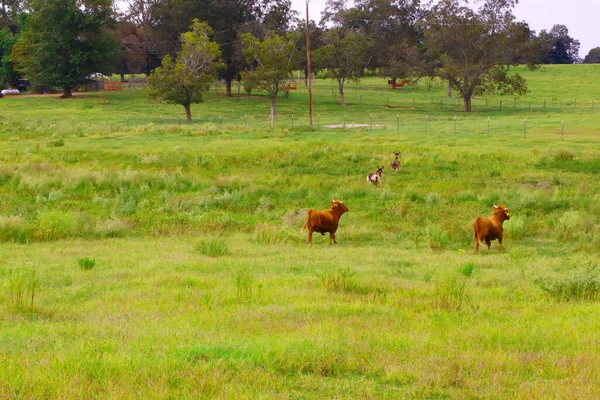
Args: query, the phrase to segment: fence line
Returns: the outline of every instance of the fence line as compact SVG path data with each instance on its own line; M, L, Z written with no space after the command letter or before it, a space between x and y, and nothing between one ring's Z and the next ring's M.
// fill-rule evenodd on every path
M558 140L573 140L579 138L600 137L600 123L572 121L564 118L549 121L544 117L532 115L526 118L511 116L498 117L484 116L435 116L427 115L420 117L413 116L405 120L398 114L369 113L368 116L354 116L350 114L335 114L316 111L316 123L311 129L308 125L308 113L276 116L274 129L300 132L317 128L321 132L353 131L360 128L364 131L395 134L421 134L427 136L443 135L452 136L478 135L487 137L516 135L525 140L543 137L554 137ZM228 131L233 130L250 131L257 128L263 131L270 131L270 120L268 116L250 116L246 114L226 117L221 116L205 117L189 122L181 118L181 114L152 117L144 116L120 118L101 117L97 118L64 118L29 115L24 118L14 118L12 114L4 115L0 114L0 127L4 127L3 134L14 135L22 134L26 136L32 133L46 133L39 128L48 128L54 130L77 130L90 128L118 130L145 127L152 124L158 127L173 126L185 126L202 130L217 130Z

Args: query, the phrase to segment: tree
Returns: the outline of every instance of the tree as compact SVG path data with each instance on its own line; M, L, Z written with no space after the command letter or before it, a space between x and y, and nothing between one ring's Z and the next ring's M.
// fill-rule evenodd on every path
M242 35L242 40L243 52L247 62L251 65L250 69L242 74L247 90L257 89L266 91L269 95L271 102L271 128L274 128L274 120L276 113L276 105L277 97L282 85L286 79L290 77L294 64L294 60L297 38L294 34L289 33L284 36L273 33L268 34L262 41L250 34L247 33Z
M580 62L579 54L580 42L569 35L568 28L564 25L556 24L548 33L545 29L541 31L538 38L540 49L541 47L540 61L545 64L572 64Z
M22 11L24 4L24 0L0 0L0 30L8 29L12 34L16 34L18 30L18 15Z
M0 89L7 85L15 86L19 76L15 70L11 55L13 47L16 42L18 37L9 31L4 31L0 30Z
M217 77L217 71L222 65L220 58L221 54L218 44L210 40L213 30L205 23L200 23L197 19L193 21L190 31L181 35L182 48L176 59L168 55L163 58L161 67L156 68L149 78L148 91L151 98L164 101L171 104L179 104L185 108L187 121L191 121L191 105L203 102L202 94L210 89L210 83Z
M596 48L591 49L584 59L583 63L600 63L600 47L596 47Z
M13 49L12 55L20 70L36 85L63 87L62 99L72 97L72 90L76 85L86 83L90 74L96 72L111 73L114 65L116 42L109 29L114 25L112 0L31 0L30 4L32 12L27 25Z
M315 64L321 69L327 70L329 76L337 81L340 98L340 105L345 106L344 93L344 86L346 81L351 81L358 82L363 74L364 68L368 64L367 51L369 45L369 41L364 35L352 31L339 28L335 28L330 30L323 35L323 40L324 46L315 52Z
M471 99L475 95L496 90L504 94L516 93L521 94L528 92L526 81L518 74L511 74L501 67L506 64L507 46L513 46L509 33L514 25L512 10L516 0L485 0L480 9L476 11L461 5L458 0L443 0L432 8L428 21L428 29L424 32L429 55L435 56L437 63L434 74L448 81L451 86L459 92L463 100L465 112L471 112Z
M364 22L364 26L360 28L370 39L370 46L368 52L372 57L369 66L378 68L380 75L391 78L392 82L396 83L397 79L406 79L412 77L417 70L421 69L419 66L422 60L423 34L420 24L423 12L418 0L355 0L354 4Z

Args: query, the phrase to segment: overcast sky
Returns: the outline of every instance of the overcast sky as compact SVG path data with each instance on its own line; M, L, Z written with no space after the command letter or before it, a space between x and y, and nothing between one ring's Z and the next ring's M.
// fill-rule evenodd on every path
M566 25L569 30L570 36L581 42L580 57L586 56L591 48L600 47L600 0L521 0L514 11L517 19L526 21L532 29L539 33L543 29L550 30L554 24ZM311 20L319 21L326 0L309 0L309 14ZM293 8L297 10L304 16L306 4L306 0L291 0Z

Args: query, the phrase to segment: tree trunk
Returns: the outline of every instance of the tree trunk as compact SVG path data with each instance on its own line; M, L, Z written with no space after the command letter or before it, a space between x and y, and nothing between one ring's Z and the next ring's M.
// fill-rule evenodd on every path
M68 98L72 98L73 97L72 92L70 87L64 87L64 89L63 94L59 97L64 99Z
M123 83L125 82L125 73L123 72L122 71L120 75L121 76L120 80L122 84Z
M395 77L391 79L392 89L396 90L394 89L396 89L397 78Z
M275 93L271 95L271 113L270 117L271 121L270 120L271 125L271 129L275 128L274 127L274 123L276 112L276 108L277 92L275 92Z
M448 83L447 95L448 97L452 97L452 92L453 86L451 82Z
M465 96L464 98L463 96L464 104L464 111L466 112L470 112L472 111L471 104L471 97L469 96Z
M340 104L343 106L345 106L344 95L344 83L343 81L339 81L339 88L340 100Z
M190 122L192 121L191 112L191 108L190 104L186 104L182 105L184 106L186 113L186 118L188 122Z
M225 78L226 88L226 97L232 97L232 79L230 78Z

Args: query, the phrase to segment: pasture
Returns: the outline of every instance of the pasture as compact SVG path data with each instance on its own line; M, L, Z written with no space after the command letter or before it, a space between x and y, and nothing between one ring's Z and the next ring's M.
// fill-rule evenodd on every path
M336 105L329 79L315 82L315 127L308 128L305 87L279 99L276 129L268 129L268 100L259 96L226 98L220 93L208 93L203 104L192 106L193 124L178 121L183 107L149 103L141 91L81 94L72 100L33 96L0 99L0 395L4 398L481 398L597 398L600 384L599 312L600 190L600 67L569 64L525 72L532 92L520 98L490 96L474 101L474 113L465 115L439 82L392 90L379 78L365 78L361 84L348 86L346 108ZM308 208L327 209L331 199L342 199L349 209L340 220L336 246L328 246L328 237L315 234L312 247L300 231ZM495 242L475 255L471 224L476 215L490 216L493 204L509 205L512 218L504 223L504 248ZM381 186L367 185L366 174L385 164ZM401 171L391 175L393 152L400 151Z

